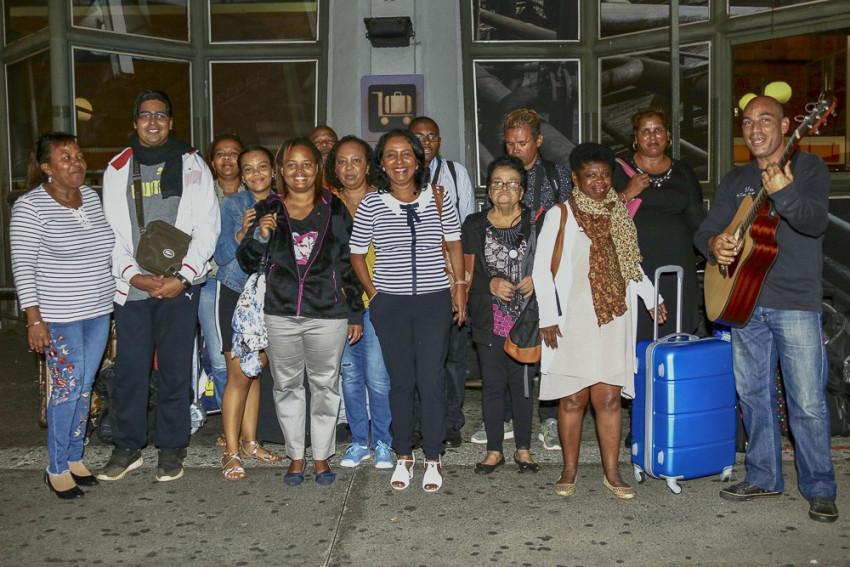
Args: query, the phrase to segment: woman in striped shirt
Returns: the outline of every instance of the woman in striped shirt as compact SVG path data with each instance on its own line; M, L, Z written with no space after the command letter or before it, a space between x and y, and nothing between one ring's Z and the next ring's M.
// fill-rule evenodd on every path
M456 210L448 194L439 212L432 188L426 185L427 174L422 145L414 135L405 130L392 130L379 139L373 160L379 191L365 195L359 206L350 243L352 265L370 300L371 319L378 336L391 381L390 400L394 449L398 457L390 485L397 490L407 488L413 476L414 389L419 391L425 466L423 490L435 493L442 485L441 456L445 438L445 366L452 315L459 326L464 321L467 297L466 282L463 277L463 258L460 240L460 225ZM441 243L445 239L454 268L455 284L451 285L445 272ZM370 243L374 245L376 259L371 277L365 259Z
M86 171L86 162L74 136L62 133L46 133L39 138L30 157L29 182L35 188L19 198L12 209L10 236L12 266L19 303L26 316L29 346L33 351L45 354L52 382L47 408L49 463L43 480L60 499L73 499L85 495L79 486L92 486L98 483L82 461L91 387L103 356L109 329L109 316L113 309L114 279L110 272L110 260L115 236L106 221L97 193L83 183Z

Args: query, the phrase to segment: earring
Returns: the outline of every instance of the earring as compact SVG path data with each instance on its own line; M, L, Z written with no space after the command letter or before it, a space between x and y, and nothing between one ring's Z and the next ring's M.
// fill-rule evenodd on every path
M637 151L636 142L633 142L632 147L634 151Z
M381 170L385 172L386 170L385 166L383 166L382 165Z
M668 139L667 148L672 147L672 140L670 139Z
M48 183L52 183L52 176L48 175L47 183L48 181Z

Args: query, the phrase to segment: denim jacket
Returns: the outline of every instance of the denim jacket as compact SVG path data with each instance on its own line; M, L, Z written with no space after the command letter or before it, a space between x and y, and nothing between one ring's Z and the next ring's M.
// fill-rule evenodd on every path
M214 259L219 268L214 278L225 286L237 292L241 292L249 276L241 268L236 258L236 251L239 244L236 240L235 236L242 226L242 217L247 210L255 205L256 201L252 193L246 190L226 197L221 204L221 232L218 238L214 254Z

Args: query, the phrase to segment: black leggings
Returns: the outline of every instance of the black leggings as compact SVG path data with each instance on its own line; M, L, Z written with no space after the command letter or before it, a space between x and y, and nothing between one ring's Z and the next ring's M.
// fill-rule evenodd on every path
M517 362L505 353L504 348L505 338L493 335L490 346L478 343L477 348L482 378L482 399L485 428L487 435L487 450L502 452L504 434L503 423L506 394L510 395L513 411L515 445L517 449L530 449L531 425L533 410L533 400L530 383L527 387L529 396L526 396L526 383L531 380L534 372L533 367Z

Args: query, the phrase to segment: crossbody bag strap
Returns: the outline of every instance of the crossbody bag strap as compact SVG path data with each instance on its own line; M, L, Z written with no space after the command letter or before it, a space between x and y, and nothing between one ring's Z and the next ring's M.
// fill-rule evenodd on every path
M566 223L568 213L568 209L564 203L558 203L554 205L560 209L561 213L559 228L555 241L551 263L551 272L554 279L558 271L563 250L564 242L565 223Z
M615 160L622 168L629 178L631 178L637 173L624 159L620 158L615 158Z
M132 157L133 167L133 189L135 205L139 231L141 232L145 227L142 197L142 186L140 168L138 160Z

